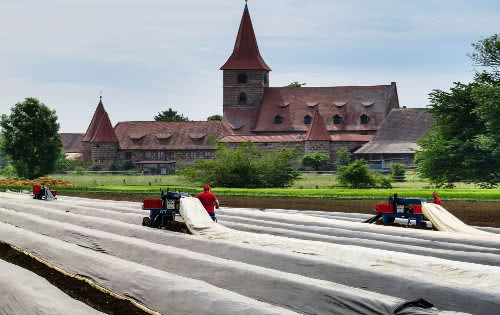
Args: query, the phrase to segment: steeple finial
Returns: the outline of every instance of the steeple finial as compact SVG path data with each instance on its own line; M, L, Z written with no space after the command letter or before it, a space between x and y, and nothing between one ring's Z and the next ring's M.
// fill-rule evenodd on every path
M100 91L100 97L99 95L100 99L99 104L103 105L102 104L102 91Z

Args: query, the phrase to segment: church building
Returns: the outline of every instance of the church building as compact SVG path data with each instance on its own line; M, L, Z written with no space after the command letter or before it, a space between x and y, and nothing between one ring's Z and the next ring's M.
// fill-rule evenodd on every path
M316 152L325 153L333 160L338 149L345 146L354 152L372 140L391 111L399 108L398 94L395 81L387 85L320 87L271 87L270 68L260 53L249 10L245 5L233 52L221 69L223 77L223 121L158 122L154 121L133 121L119 122L113 127L101 101L98 105L86 134L63 134L63 139L68 150L81 151L83 159L105 169L114 161L121 163L132 161L140 169L166 173L190 163L197 159L211 159L214 155L215 147L211 139L215 138L230 147L235 147L244 142L254 142L259 149L272 151L299 146L305 154ZM77 144L81 138L81 147Z

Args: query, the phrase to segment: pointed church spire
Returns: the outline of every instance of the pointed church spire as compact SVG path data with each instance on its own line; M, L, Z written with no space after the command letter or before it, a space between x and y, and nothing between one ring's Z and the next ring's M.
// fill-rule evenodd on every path
M311 126L308 131L305 138L306 141L329 141L331 138L325 125L322 117L318 110L316 110L311 123Z
M102 96L100 96L100 100L93 117L91 122L83 139L82 138L82 142L119 142L117 138L108 115L104 108L102 101Z
M247 3L246 3L239 29L233 52L228 60L221 68L221 70L271 70L269 66L265 62L261 56L249 12Z

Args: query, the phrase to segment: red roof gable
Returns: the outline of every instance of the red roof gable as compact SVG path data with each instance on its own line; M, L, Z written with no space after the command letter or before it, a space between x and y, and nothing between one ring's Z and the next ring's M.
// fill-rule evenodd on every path
M306 135L305 140L308 141L330 141L330 136L326 128L322 117L318 110L316 110L313 117L310 128L309 129Z
M219 139L223 137L224 131L223 123L219 121L197 121L175 122L153 121L127 121L118 123L114 129L119 140L120 149L125 150L198 150L215 149L215 145L211 138Z
M107 112L105 110L101 100L98 105L91 122L84 137L83 136L82 142L119 142L116 136Z
M312 117L317 109L323 118L326 127L329 132L349 132L374 131L378 130L390 110L399 107L395 84L391 85L361 86L319 87L287 88L265 88L264 97L255 123L254 132L307 132L309 126L304 123L304 118L307 114ZM360 115L367 115L369 119L367 124L361 124ZM334 124L333 118L337 115L342 118L342 124ZM274 124L275 116L279 116L283 119L281 124Z
M244 11L239 30L233 52L228 60L221 68L221 70L271 70L269 66L265 62L261 56L259 50L258 45L247 5L245 5Z

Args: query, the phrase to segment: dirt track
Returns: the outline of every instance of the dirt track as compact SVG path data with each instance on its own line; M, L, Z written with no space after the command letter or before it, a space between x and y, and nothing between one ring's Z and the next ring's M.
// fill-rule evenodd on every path
M290 199L268 198L252 198L230 197L223 197L220 200L222 206L232 207L253 208L282 209L307 210L311 210L354 213L374 213L376 204L385 204L387 200L332 200L310 199ZM443 201L443 206L465 223L471 225L500 228L500 202L478 202L456 201ZM145 196L120 196L96 194L76 194L75 196L100 199L115 200L142 201Z

